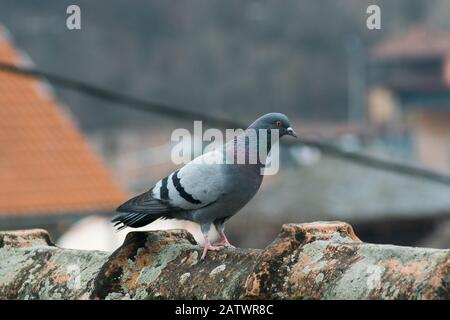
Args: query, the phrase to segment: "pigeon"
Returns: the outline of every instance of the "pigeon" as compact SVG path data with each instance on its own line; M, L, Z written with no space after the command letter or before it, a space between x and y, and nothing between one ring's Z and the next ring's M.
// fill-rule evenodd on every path
M158 181L150 190L131 199L119 206L116 210L119 214L112 221L119 231L127 227L136 228L147 225L158 219L179 219L192 221L199 224L204 238L204 246L201 259L205 258L208 250L215 251L224 247L235 248L228 240L224 232L224 223L247 204L259 190L263 177L262 171L273 144L277 142L280 137L287 135L298 137L290 124L288 117L281 113L268 113L259 118L240 134L221 146L194 159L179 169ZM218 231L220 238L218 243L211 244L208 238L208 234L212 223ZM256 132L267 132L265 141ZM256 161L250 161L253 152L258 155ZM267 152L258 153L264 146Z

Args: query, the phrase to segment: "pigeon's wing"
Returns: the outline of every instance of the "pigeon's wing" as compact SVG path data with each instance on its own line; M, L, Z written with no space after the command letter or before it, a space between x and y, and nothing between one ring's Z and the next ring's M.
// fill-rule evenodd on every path
M218 200L224 189L224 177L222 174L222 165L217 164L216 160L222 157L222 153L213 151L205 154L195 159L183 167L157 182L155 186L148 191L129 200L116 209L122 214L112 220L118 228L120 230L126 227L140 227L148 224L160 218L171 218L178 213L194 210L207 206Z
M214 162L222 153L213 151L205 154L195 159L180 169L174 172L157 182L155 186L148 191L129 200L116 209L118 212L127 213L131 212L149 214L161 215L176 211L186 211L201 208L215 202L223 191L224 180L221 165Z
M218 162L223 155L220 151L212 151L197 158L158 182L153 189L152 196L153 197L167 203L171 206L185 210L195 210L209 205L215 202L219 199L220 195L224 193L225 177L223 174L223 166Z

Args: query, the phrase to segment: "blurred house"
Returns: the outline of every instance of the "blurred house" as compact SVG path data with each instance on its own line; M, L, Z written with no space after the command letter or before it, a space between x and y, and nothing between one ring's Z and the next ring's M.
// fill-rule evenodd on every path
M372 123L379 125L387 125L394 121L406 122L412 137L416 157L422 164L437 170L446 171L450 170L450 34L424 26L415 26L407 30L389 37L375 45L371 51L372 68L374 84L369 96L370 112Z
M111 215L119 203L125 199L126 195L123 189L118 185L97 154L92 150L64 107L56 99L49 85L42 81L22 76L0 71L0 229L20 229L36 227L45 228L51 231L52 235L56 238L76 220L94 214ZM25 56L15 49L7 32L0 30L0 61L20 65L28 62Z

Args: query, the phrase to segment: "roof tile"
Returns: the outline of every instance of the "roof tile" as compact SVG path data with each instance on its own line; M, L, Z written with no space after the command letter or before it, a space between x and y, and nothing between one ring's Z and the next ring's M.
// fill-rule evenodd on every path
M42 84L37 80L0 71L0 216L20 216L70 212L84 213L100 210L112 210L125 198L125 193L116 183L97 155L91 149L68 115L58 104L54 96L48 91L42 90ZM0 34L0 61L18 64L19 55L7 38Z

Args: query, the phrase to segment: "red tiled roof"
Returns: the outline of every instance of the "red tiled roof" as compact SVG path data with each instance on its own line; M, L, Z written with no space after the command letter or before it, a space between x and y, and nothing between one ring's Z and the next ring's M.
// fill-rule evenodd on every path
M382 60L387 59L416 58L422 58L437 57L449 54L450 52L450 34L436 29L424 26L414 26L403 32L397 33L380 42L372 48L371 53L373 58Z
M65 212L80 213L113 209L125 198L125 194L112 177L100 160L89 147L87 143L67 114L58 104L55 98L45 87L44 83L37 80L0 71L0 216L61 213ZM19 63L19 55L7 38L0 33L0 62Z

